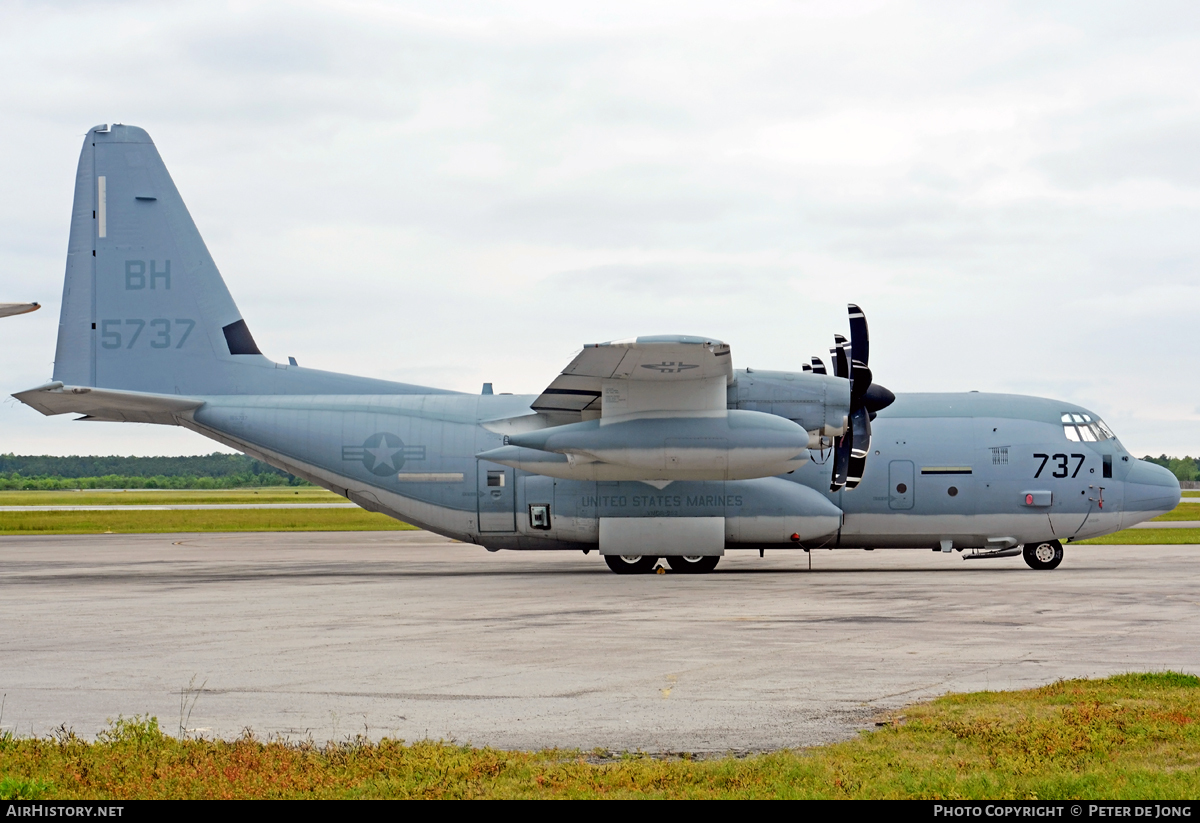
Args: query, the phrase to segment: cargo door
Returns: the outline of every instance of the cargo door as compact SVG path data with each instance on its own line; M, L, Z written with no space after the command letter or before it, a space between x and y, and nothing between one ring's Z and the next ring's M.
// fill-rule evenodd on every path
M516 528L514 469L480 459L477 474L479 531L483 533L490 532L514 532Z

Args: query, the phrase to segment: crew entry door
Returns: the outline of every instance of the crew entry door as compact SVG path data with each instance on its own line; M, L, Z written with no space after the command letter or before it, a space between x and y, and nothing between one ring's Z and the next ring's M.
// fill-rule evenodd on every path
M484 461L478 461L478 511L480 532L515 532L515 495L514 472L512 468Z

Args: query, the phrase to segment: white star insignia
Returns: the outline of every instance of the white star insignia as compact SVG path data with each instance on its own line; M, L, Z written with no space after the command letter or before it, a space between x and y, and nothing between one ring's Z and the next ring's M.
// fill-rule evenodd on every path
M382 440L379 446L365 448L364 451L371 454L374 458L376 466L384 465L389 467L394 471L396 468L393 459L395 455L403 451L403 447L391 447L386 444L386 440Z

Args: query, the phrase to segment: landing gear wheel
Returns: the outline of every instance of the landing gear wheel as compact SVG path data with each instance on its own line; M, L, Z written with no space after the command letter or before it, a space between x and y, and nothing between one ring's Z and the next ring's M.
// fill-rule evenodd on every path
M712 572L719 562L720 557L715 555L707 556L669 556L665 559L674 572L686 574L702 574Z
M653 571L658 560L656 556L633 556L605 555L604 560L612 572L619 574L647 574Z
M1061 543L1056 540L1026 544L1023 549L1023 557L1028 566L1036 570L1051 570L1059 566L1063 558L1063 549Z

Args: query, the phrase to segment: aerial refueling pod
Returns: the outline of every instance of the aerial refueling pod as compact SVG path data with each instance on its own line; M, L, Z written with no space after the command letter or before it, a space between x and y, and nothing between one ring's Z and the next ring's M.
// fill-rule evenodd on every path
M806 429L790 420L762 412L731 410L684 417L678 415L620 420L592 420L506 436L504 446L481 454L479 458L531 472L564 479L597 480L731 480L769 477L790 472L807 462L810 437Z

